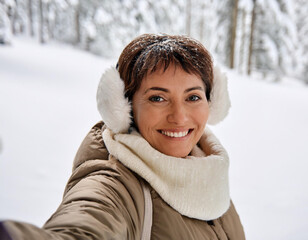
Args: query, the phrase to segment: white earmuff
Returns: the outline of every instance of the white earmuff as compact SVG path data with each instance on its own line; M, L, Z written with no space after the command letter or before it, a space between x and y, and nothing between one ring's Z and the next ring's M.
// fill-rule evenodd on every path
M128 130L132 121L131 120L131 105L128 100L125 96L124 89L124 82L120 77L119 73L115 67L110 67L103 73L99 83L96 97L98 110L101 116L104 123L115 133L126 133Z
M231 104L227 85L228 83L226 75L222 73L219 67L215 66L214 69L214 73L213 86L211 92L209 106L209 116L207 124L214 125L218 123L224 119L228 114Z

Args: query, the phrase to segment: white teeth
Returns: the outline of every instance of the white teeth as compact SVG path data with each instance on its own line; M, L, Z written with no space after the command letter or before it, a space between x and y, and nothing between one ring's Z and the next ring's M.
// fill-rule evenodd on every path
M188 131L180 132L173 132L165 131L161 131L161 133L167 136L175 138L183 137L187 135L189 131L187 130Z

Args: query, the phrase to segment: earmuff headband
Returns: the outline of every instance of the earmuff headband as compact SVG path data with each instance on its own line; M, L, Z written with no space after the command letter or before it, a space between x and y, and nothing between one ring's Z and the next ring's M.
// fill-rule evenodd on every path
M131 115L131 104L125 96L124 89L124 81L120 77L118 70L114 67L110 67L103 73L98 86L97 95L97 107L102 119L109 129L110 129L115 133L127 133L132 122ZM231 105L227 85L227 78L218 67L214 67L214 74L213 85L211 93L211 100L209 103L209 113L208 124L215 125L224 119L227 115Z

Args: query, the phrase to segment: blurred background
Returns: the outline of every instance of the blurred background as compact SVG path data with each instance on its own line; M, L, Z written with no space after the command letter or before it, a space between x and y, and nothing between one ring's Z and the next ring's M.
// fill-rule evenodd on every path
M254 71L262 73L264 77L271 75L272 80L278 81L285 75L295 77L307 83L308 63L307 53L308 43L307 37L308 9L306 0L222 0L218 1L210 0L91 0L84 1L77 0L0 0L0 42L9 44L13 36L25 34L37 39L42 44L55 40L73 45L79 48L104 57L117 57L124 46L130 42L133 38L143 33L155 33L184 34L189 35L201 41L220 62L232 69L236 69L240 72L249 74Z
M0 0L0 220L11 219L30 222L41 227L59 205L65 185L70 175L74 156L82 140L93 125L101 119L96 109L96 89L102 72L111 65L115 65L121 51L134 37L144 33L187 34L201 41L212 54L215 66L219 64L228 77L232 107L228 117L222 123L211 127L226 148L230 156L230 186L231 196L241 218L248 240L273 240L308 239L308 204L308 146L308 56L308 1L303 0L107 0Z

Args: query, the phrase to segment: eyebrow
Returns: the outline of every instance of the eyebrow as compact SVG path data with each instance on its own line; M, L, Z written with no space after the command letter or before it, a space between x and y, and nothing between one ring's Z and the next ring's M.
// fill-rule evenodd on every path
M170 92L168 89L159 87L150 87L152 88L148 88L145 92L146 93L151 90L157 91Z
M170 92L168 89L159 87L152 87L148 89L145 91L145 95L148 91L152 90L157 91L162 91L167 93ZM184 91L185 93L195 90L205 91L204 90L202 87L198 86L190 88L189 88Z
M204 89L202 87L198 86L190 88L189 88L184 91L185 93L195 90L199 90L204 91Z

